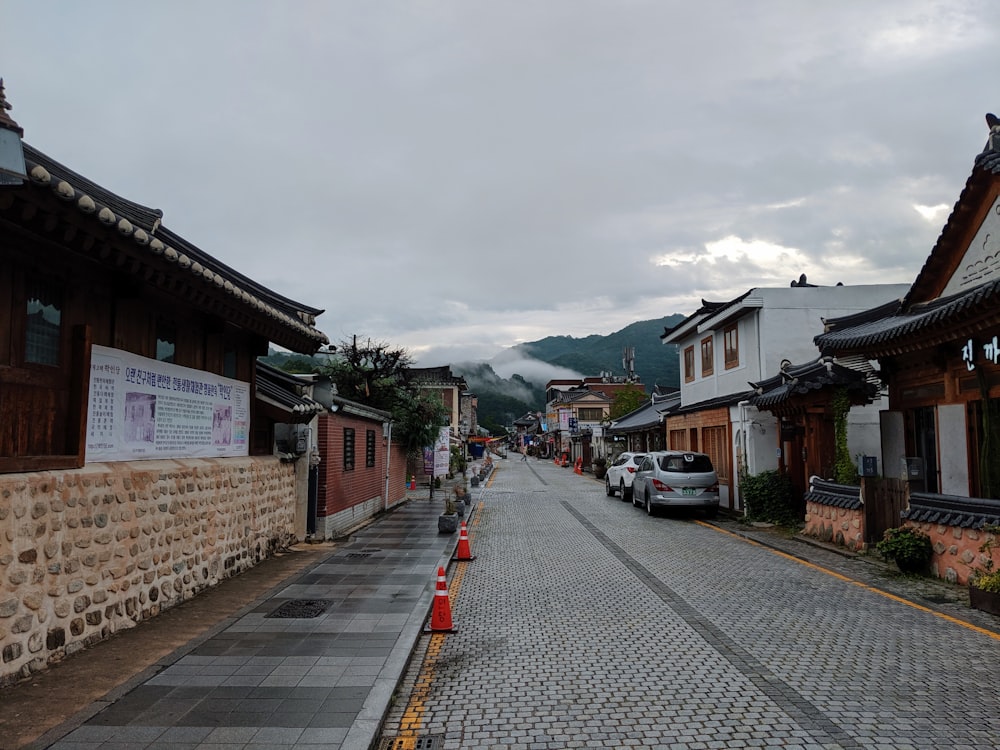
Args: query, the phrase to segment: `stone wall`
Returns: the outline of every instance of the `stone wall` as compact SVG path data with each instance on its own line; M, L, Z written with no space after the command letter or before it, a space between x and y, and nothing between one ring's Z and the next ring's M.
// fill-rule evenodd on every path
M980 551L980 548L987 539L995 541L997 536L981 529L911 521L904 524L917 529L930 537L934 552L931 562L931 571L935 576L957 584L967 584L971 575L976 571L985 569L990 561L990 555ZM994 564L1000 568L1000 551L993 553Z
M294 466L270 457L245 457L90 464L79 470L0 475L0 654L0 685L11 683L123 629L129 628L252 566L294 540L295 487Z
M837 507L813 502L806 502L805 523L802 533L822 541L834 543L855 551L860 551L866 547L864 540L864 521L863 510Z

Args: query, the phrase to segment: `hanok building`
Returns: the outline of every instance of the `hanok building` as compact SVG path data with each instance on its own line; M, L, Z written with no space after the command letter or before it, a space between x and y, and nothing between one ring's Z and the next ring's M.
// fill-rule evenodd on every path
M25 676L76 649L131 626L252 565L297 537L298 505L306 500L297 483L298 462L275 454L275 424L289 419L303 399L284 399L258 379L257 356L266 354L271 342L292 351L311 354L328 340L314 325L321 310L297 303L242 275L170 230L161 212L120 197L24 143L24 170L0 174L0 359L0 519L6 519L0 541L3 581L0 585L0 683ZM0 86L0 128L19 135L5 114Z
M878 362L888 388L889 408L880 420L884 475L907 483L910 499L903 518L927 531L935 542L935 568L940 576L964 582L978 563L983 525L1000 522L1000 119L987 116L990 132L985 149L976 157L971 173L937 241L904 298L850 317L830 319L816 343L824 353L835 356L860 355Z
M808 283L803 275L787 288L754 288L727 302L702 301L700 309L660 336L663 343L678 345L681 377L681 404L666 416L667 443L670 449L700 451L710 455L718 473L722 506L735 510L744 509L738 488L741 469L752 475L777 468L788 447L779 432L779 422L774 415L751 405L751 386L780 371L782 364L815 360L817 353L813 339L827 317L859 312L875 301L897 300L906 292L906 285L818 286Z

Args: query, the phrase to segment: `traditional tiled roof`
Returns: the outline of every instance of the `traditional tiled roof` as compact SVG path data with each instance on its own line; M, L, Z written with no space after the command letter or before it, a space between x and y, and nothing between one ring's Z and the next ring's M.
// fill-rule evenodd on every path
M407 368L405 374L408 381L423 386L442 386L468 388L464 377L453 375L449 365L421 368Z
M960 195L939 236L904 301L905 306L914 302L925 301L941 283L942 278L950 271L952 257L964 249L964 243L968 241L965 235L970 216L984 201L992 200L996 177L1000 175L1000 134L991 127L990 134L984 149L975 159L972 171Z
M329 342L325 334L315 328L316 317L324 311L294 302L264 287L225 265L162 225L163 212L122 198L61 164L25 142L24 150L30 185L40 188L49 188L60 200L73 205L82 215L91 217L96 226L115 229L123 239L131 239L135 248L160 258L177 270L179 276L187 275L190 285L204 284L229 297L235 304L246 306L252 315L270 319L293 332L296 339L312 342L303 348L314 350Z
M911 521L979 529L986 525L1000 525L1000 500L976 498L926 493L911 492L908 508L901 513L902 518Z
M314 415L326 411L325 407L304 393L310 382L258 360L256 364L256 397L263 400L297 417L309 419Z
M828 506L846 509L860 509L863 505L860 494L860 487L840 484L820 479L819 477L811 476L809 489L805 494L806 501Z
M886 305L868 312L873 314L856 325L850 325L850 320L838 319L828 321L828 331L815 337L814 341L821 351L833 353L841 350L870 349L917 340L925 340L928 334L941 332L947 334L953 329L954 322L977 313L994 311L1000 298L1000 279L950 296L911 306L904 310L900 304ZM884 314L881 318L876 310Z
M846 367L833 361L832 357L823 357L805 364L788 366L777 375L757 383L751 383L756 392L748 400L758 408L768 408L782 403L791 398L830 387L846 387L850 390L864 393L866 398L873 398L877 394L865 373Z
M709 409L726 407L735 405L742 401L749 400L754 391L749 390L736 393L728 394L699 402L681 406L671 411L671 415L678 415L701 411Z
M654 396L640 407L614 421L607 430L611 434L623 434L633 432L638 432L654 428L662 424L663 418L680 404L680 394L675 392L667 396Z
M724 302L712 302L702 299L700 308L673 327L665 328L663 333L660 337L665 343L677 333L685 332L694 325L727 309L736 306L755 290L751 289L738 297Z

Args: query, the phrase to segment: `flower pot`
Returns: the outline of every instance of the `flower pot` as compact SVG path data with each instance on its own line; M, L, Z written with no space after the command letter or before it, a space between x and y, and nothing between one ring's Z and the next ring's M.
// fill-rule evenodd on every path
M439 533L453 533L458 529L459 523L459 517L457 513L450 514L441 514L438 519L438 527Z
M969 588L970 602L971 607L1000 617L1000 593L982 590L970 584Z

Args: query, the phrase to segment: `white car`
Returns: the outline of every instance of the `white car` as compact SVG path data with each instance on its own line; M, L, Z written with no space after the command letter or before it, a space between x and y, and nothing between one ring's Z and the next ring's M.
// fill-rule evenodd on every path
M639 461L646 455L645 453L623 452L617 457L607 469L606 474L606 496L614 496L617 492L622 502L631 498L634 474L637 469Z

